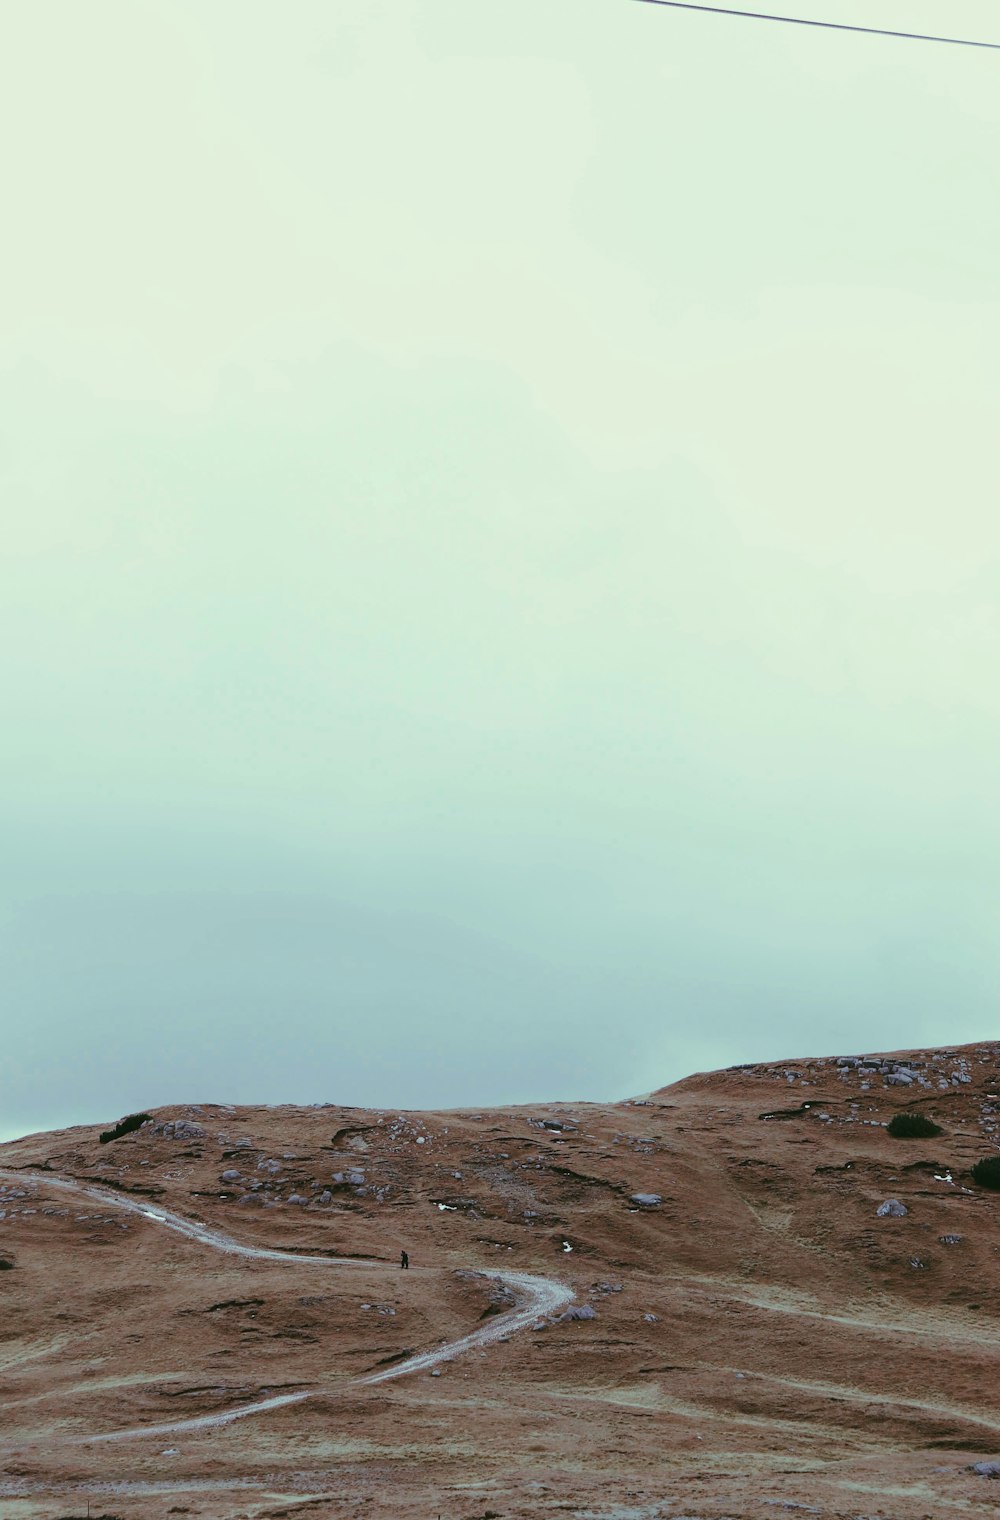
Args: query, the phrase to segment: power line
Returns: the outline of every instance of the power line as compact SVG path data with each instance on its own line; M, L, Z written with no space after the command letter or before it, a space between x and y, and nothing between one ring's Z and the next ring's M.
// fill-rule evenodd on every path
M639 0L639 2L692 11L828 29L900 39L915 40L1000 50L1000 43L979 40L884 29L790 16L692 3L692 0Z

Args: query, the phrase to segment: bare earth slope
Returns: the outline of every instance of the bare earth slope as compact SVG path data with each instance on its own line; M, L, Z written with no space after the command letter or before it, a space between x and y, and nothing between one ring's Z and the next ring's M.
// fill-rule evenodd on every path
M98 1127L39 1134L0 1148L0 1316L0 1515L6 1520L104 1513L134 1520L165 1516L545 1516L565 1513L622 1520L775 1516L802 1508L829 1518L993 1515L1000 1483L973 1470L1000 1457L1000 1196L973 1185L970 1165L1000 1150L1000 1044L872 1058L866 1065L816 1059L703 1074L629 1103L415 1114L324 1107L236 1108L208 1104L158 1111L137 1131L101 1145ZM944 1128L935 1140L895 1140L883 1127L896 1111L925 1112ZM877 1213L891 1199L907 1212Z

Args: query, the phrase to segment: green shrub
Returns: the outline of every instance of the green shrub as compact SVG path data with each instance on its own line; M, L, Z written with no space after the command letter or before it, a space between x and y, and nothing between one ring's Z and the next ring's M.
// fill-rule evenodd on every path
M991 1157L982 1159L973 1166L971 1173L973 1180L981 1186L993 1190L1000 1191L1000 1154Z
M100 1134L99 1143L105 1144L137 1130L150 1119L150 1115L143 1113L126 1116L113 1128Z
M929 1138L942 1134L941 1127L923 1115L911 1113L899 1113L894 1116L888 1125L888 1134L898 1138Z

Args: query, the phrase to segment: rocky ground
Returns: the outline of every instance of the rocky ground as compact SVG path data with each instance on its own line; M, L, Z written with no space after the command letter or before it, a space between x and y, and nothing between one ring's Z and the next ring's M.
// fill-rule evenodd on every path
M157 1111L136 1131L101 1144L99 1126L33 1136L0 1148L0 1366L0 1513L4 1520L62 1520L62 1516L195 1517L538 1517L568 1514L595 1520L713 1520L795 1514L895 1520L994 1515L1000 1490L1000 1342L1000 1197L973 1184L971 1164L1000 1150L1000 1044L955 1049L795 1061L703 1074L631 1102L415 1114L323 1107L236 1108L211 1104ZM583 1316L555 1316L440 1365L368 1387L352 1381L455 1339L509 1311L513 1294L494 1273L535 1273L570 1285ZM56 1186L61 1177L177 1214L252 1245L355 1262L255 1260L221 1253L146 1216ZM310 1398L219 1426L115 1441L96 1438L222 1412L293 1391ZM899 1111L931 1115L944 1131L932 1140L894 1140L884 1126Z

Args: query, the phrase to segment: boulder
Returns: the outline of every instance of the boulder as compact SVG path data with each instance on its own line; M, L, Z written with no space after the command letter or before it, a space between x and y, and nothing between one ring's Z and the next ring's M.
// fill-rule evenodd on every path
M154 1126L153 1133L161 1136L166 1139L191 1139L203 1137L205 1133L204 1129L196 1123L182 1119L167 1121L160 1125Z
M657 1208L662 1204L662 1200L661 1196L654 1193L637 1193L630 1196L630 1202L644 1208Z
M877 1217L891 1217L895 1218L907 1216L909 1209L897 1199L889 1199L880 1204L876 1210Z
M591 1305L574 1305L556 1318L555 1323L561 1323L575 1321L586 1321L595 1319L598 1313Z

